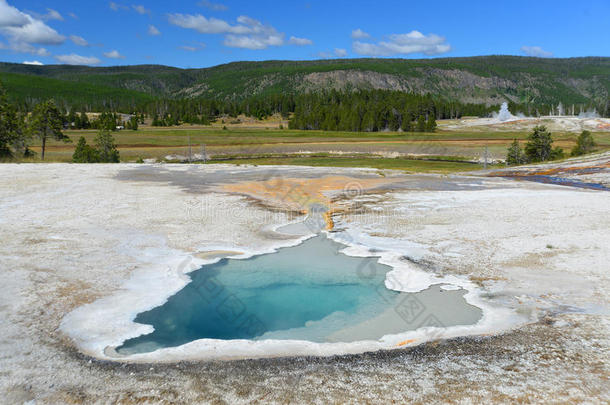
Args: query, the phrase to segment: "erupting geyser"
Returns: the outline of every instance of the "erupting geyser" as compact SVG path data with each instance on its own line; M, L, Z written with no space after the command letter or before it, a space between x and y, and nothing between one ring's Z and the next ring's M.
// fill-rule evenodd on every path
M500 121L507 121L515 118L510 112L508 109L508 105L507 102L503 102L501 106L500 110L496 118Z

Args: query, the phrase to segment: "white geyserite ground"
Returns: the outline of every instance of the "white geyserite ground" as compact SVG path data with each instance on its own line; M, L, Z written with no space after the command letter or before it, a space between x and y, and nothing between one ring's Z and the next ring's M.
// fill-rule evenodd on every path
M83 352L104 358L103 348L147 330L130 322L137 312L160 304L187 281L175 269L196 268L203 261L190 258L194 253L215 250L229 250L252 254L299 242L295 239L279 241L266 238L260 231L295 219L260 208L242 197L216 193L195 194L164 183L118 180L113 177L128 165L84 165L42 164L34 165L1 165L0 217L2 278L0 348L3 360L0 370L0 388L8 390L26 380L45 381L63 360L56 347L68 334ZM415 290L428 284L421 281L434 272L448 277L444 281L471 287L468 275L491 291L491 301L472 294L469 299L497 308L501 303L533 319L539 310L588 314L576 326L589 334L589 328L602 328L601 333L608 337L607 321L610 206L610 194L603 192L501 180L490 180L506 188L465 191L414 191L394 192L364 201L365 208L384 210L375 220L340 213L335 220L354 236L350 243L391 250L406 246L413 259L399 265L414 267L423 277L389 278L405 289L414 281L420 282ZM314 348L297 343L261 342L256 349L245 343L217 348L218 357L264 355L277 352L310 353ZM142 356L146 359L165 360L195 358L207 345L202 341ZM455 330L446 336L490 331L507 323L501 320L480 330ZM319 354L370 350L369 342L346 350L336 346ZM598 342L602 364L607 365L607 341ZM178 173L185 167L165 165L163 169ZM303 168L306 172L326 175L326 170ZM200 167L202 174L218 167ZM425 339L427 334L403 336Z

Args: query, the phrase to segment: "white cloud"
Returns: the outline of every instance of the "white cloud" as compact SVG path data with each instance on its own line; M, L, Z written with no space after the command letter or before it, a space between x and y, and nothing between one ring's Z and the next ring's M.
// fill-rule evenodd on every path
M28 22L21 26L9 26L1 28L2 32L6 35L10 37L12 41L29 43L53 45L61 44L65 41L65 37L41 21L34 19L30 16L26 15Z
M525 55L532 57L548 58L553 56L553 54L554 53L543 50L541 47L537 46L523 46L522 45L521 50Z
M370 35L359 28L357 29L352 31L351 34L351 38L356 39L360 39L369 38L370 36Z
M300 38L292 36L291 36L289 40L289 43L293 45L301 46L312 45L313 43L313 41L309 39L305 38Z
M207 0L202 0L197 4L203 7L205 7L214 11L225 11L229 9L226 5L218 3L214 3Z
M52 28L48 26L42 21L33 17L29 14L25 13L10 5L4 0L0 0L0 34L8 39L8 45L3 48L19 52L30 53L40 55L45 55L49 52L42 48L36 48L31 44L37 44L56 45L64 42L65 38Z
M44 48L40 47L40 48L34 46L30 44L25 43L9 42L8 46L7 44L0 43L0 49L5 50L9 50L20 53L28 53L39 56L49 56L50 54L48 50Z
M184 45L177 47L180 49L191 52L194 52L198 50L204 49L206 46L206 44L201 42L195 45Z
M153 25L149 25L148 30L148 34L152 36L156 36L161 35L161 32Z
M63 21L64 19L62 15L57 11L53 9L47 8L47 14L46 14L41 17L45 20L56 20Z
M249 32L248 27L241 25L235 25L233 26L223 20L211 17L209 19L199 14L195 15L177 14L168 14L168 21L172 24L187 29L192 29L204 34L221 34L225 33L244 34Z
M142 5L132 5L132 8L138 13L142 15L146 14L150 14L150 10L146 8Z
M26 14L23 13L16 8L10 5L4 0L0 0L0 28L9 27L19 27L28 24L29 21Z
M113 11L126 10L127 10L130 8L124 5L113 2L111 2L110 1L109 6Z
M228 47L242 48L246 49L257 50L265 49L270 46L281 46L283 43L283 38L280 36L268 35L270 36L261 36L239 35L231 35L226 36L223 44Z
M69 38L73 43L79 46L83 46L84 47L89 46L89 44L87 40L86 40L82 37L75 35L70 35Z
M226 34L223 42L224 46L251 49L265 49L270 46L280 46L284 44L284 34L277 31L274 27L264 24L257 20L246 16L239 16L237 19L237 24L233 25L223 20L211 17L207 18L201 15L169 14L167 19L171 24L179 26L183 28L195 30L203 34Z
M116 50L111 50L113 51L103 53L103 55L107 58L118 59L122 59L126 58L122 55Z
M272 26L263 24L259 21L246 16L239 16L237 22L247 27L247 35L235 35L231 34L226 36L223 42L224 46L256 50L265 49L270 46L280 46L284 44L284 34L279 32Z
M333 52L327 51L321 51L316 54L317 57L327 59L335 57L346 57L348 53L346 49L340 48L334 48Z
M353 48L354 52L361 55L374 56L387 56L401 54L405 54L422 53L426 55L436 55L445 53L451 51L451 46L447 43L445 38L434 34L425 35L415 30L405 34L393 34L388 36L389 40L376 43L365 43L358 41L353 42Z
M36 60L32 61L23 61L22 64L29 65L33 65L40 66L45 65L41 62Z
M88 57L79 55L73 53L68 55L56 55L55 58L58 62L65 64L74 65L96 65L102 62L97 58L92 56Z

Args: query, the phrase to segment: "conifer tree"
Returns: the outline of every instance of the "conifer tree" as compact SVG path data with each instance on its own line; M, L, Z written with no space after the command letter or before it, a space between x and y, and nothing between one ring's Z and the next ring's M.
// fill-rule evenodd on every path
M70 138L64 135L62 131L63 125L62 115L52 99L35 105L32 115L29 128L31 133L42 141L42 148L41 157L43 161L44 159L47 139L51 138L57 140L62 140L65 142L71 142Z
M434 114L430 114L427 121L426 130L428 132L435 132L437 126L436 121Z
M517 140L515 138L508 149L506 161L508 165L519 165L525 162L525 157L521 148Z
M585 129L579 136L577 140L577 145L572 149L571 154L573 156L577 156L585 154L590 153L596 145L592 136L590 132Z
M416 129L417 127L417 132L425 132L426 130L426 121L424 116L422 115L420 115L417 120L417 124Z
M105 163L119 163L119 153L114 142L114 139L108 130L101 129L95 139L96 149L99 157L99 161Z
M553 151L552 146L553 142L551 134L546 128L545 126L535 126L531 135L529 135L527 143L525 147L525 154L530 162L540 162L548 160L552 157Z
M99 161L99 156L96 150L87 144L85 138L81 136L78 142L72 157L72 161L75 163L95 163Z

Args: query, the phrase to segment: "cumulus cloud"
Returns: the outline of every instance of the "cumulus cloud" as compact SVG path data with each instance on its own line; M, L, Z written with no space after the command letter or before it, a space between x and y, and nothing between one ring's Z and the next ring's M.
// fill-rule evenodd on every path
M48 50L44 48L40 47L36 47L30 44L24 43L17 43L11 42L7 45L0 42L0 49L5 50L9 50L20 53L28 53L39 56L49 56L50 54Z
M23 61L22 64L29 65L33 65L40 66L45 65L41 62L36 60L32 61Z
M89 44L87 40L86 40L82 37L75 35L70 35L69 38L73 43L79 46L83 46L84 47L89 46Z
M126 58L122 55L116 50L111 50L113 51L103 53L103 55L107 58L118 59L122 59Z
M395 34L389 35L388 40L375 43L367 43L356 41L352 44L354 52L361 55L374 56L387 56L401 54L405 54L422 53L426 55L438 55L451 51L451 46L447 43L445 38L434 34L425 35L415 30L405 34Z
M226 5L218 3L214 3L207 0L203 0L198 3L198 5L199 5L207 8L214 11L225 11L229 9Z
M224 34L225 36L223 43L225 46L250 49L265 49L270 46L280 46L285 43L284 34L279 32L273 27L247 16L239 16L237 19L237 24L231 24L224 20L211 17L207 18L199 14L195 15L181 14L168 14L168 21L172 24L183 28L195 30L203 34Z
M347 55L347 50L342 48L335 48L334 51L335 56L340 57L346 57Z
M15 52L29 53L41 56L46 56L50 53L44 48L39 48L32 44L55 45L65 42L65 37L47 25L40 19L32 17L32 15L25 13L8 4L6 0L0 0L0 35L4 36L8 40L8 45L2 45L2 48L11 50Z
M65 41L65 37L41 21L35 19L28 15L26 15L28 22L21 26L8 26L1 29L3 33L9 37L12 41L17 42L52 45L57 45L62 43Z
M522 46L521 49L522 53L526 55L526 56L535 57L545 58L552 57L554 53L543 50L541 47L537 46Z
M272 26L263 24L259 21L246 16L240 16L237 20L238 23L247 28L247 35L239 35L231 34L226 36L223 42L224 46L250 49L255 50L265 49L270 46L280 46L284 44L284 34L279 32Z
M132 8L138 13L142 15L146 14L150 14L151 11L143 6L144 5L132 5Z
M21 12L16 8L10 5L4 0L0 0L0 28L9 27L20 27L27 24L29 21L26 14Z
M289 43L293 45L301 46L312 45L313 43L313 41L309 39L305 38L300 38L292 36L291 36L289 40Z
M204 34L221 34L225 33L244 34L248 32L248 28L242 25L231 25L223 20L211 17L209 19L199 14L195 15L181 14L177 13L168 15L168 21L172 24L187 29L192 29Z
M161 35L161 32L153 25L149 25L148 28L148 35L155 36Z
M92 56L88 57L79 55L73 53L68 55L56 55L55 58L57 61L63 64L76 65L96 65L102 62L97 58Z
M235 35L227 35L222 43L226 46L229 47L241 48L253 50L258 50L265 49L270 46L281 46L283 43L283 37L271 35L265 36L236 35Z
M354 39L360 39L369 38L370 36L370 35L359 28L357 29L352 31L351 33L351 37Z

